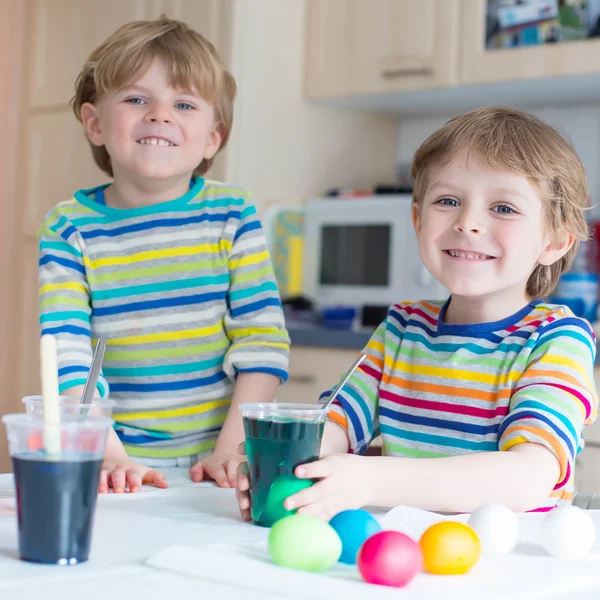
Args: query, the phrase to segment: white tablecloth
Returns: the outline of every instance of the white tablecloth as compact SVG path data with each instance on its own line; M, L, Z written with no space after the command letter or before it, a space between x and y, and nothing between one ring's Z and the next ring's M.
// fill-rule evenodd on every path
M563 561L547 556L536 544L522 545L510 556L492 560L483 558L467 576L442 577L420 574L403 591L363 584L355 568L339 565L324 574L307 574L277 567L270 563L266 549L267 530L240 521L233 490L219 489L208 483L192 484L185 470L167 471L170 485L168 490L145 488L140 494L100 496L95 520L90 561L72 568L29 564L18 560L15 508L11 475L0 475L0 600L41 600L80 598L87 600L114 598L167 599L186 599L239 598L243 600L296 598L337 600L395 598L506 600L545 598L596 599L600 597L600 536L592 553L581 560ZM539 522L540 515L521 515L521 523L527 529ZM600 511L590 511L599 533L600 529ZM384 525L389 526L395 521L384 519Z

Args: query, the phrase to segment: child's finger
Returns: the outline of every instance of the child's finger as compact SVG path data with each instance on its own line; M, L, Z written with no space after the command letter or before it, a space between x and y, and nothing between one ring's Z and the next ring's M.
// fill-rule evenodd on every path
M327 521L328 521L336 514L340 511L335 499L325 498L323 501L304 506L298 510L299 514L307 515Z
M190 468L190 475L193 482L199 482L203 480L204 476L204 464L200 461Z
M241 514L243 519L247 521L250 520L250 500L248 492L244 492L236 488L236 496Z
M248 466L245 462L238 465L237 472L237 476L236 480L237 488L241 491L245 491L249 490L249 485Z
M319 482L289 497L284 501L284 505L287 510L291 510L309 505L320 503L328 497L325 482Z
M242 455L246 455L245 442L241 442L243 443L240 443L237 449L237 453Z
M101 494L108 493L109 490L107 478L107 471L103 469L101 472L99 480L98 491Z
M298 466L293 473L299 478L317 479L329 477L332 473L332 466L331 461L327 458L323 458L323 459L313 462Z
M162 488L163 489L168 488L168 484L166 476L162 472L155 470L148 470L144 475L142 479L142 483L152 485L158 488Z
M124 470L120 468L115 468L110 474L110 479L114 493L124 493L125 489L125 485L126 475Z
M219 487L226 488L230 487L228 477L227 479L227 474L223 465L220 463L213 466L211 470L208 474L212 477Z
M226 474L230 487L236 487L236 478L237 468L240 461L231 459L225 465Z
M128 469L126 472L126 480L129 487L130 493L138 492L141 488L142 482L142 478L139 472L133 469Z

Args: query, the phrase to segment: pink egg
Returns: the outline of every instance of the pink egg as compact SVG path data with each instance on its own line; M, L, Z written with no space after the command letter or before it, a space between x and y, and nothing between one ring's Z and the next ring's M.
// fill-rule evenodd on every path
M422 570L423 562L423 557L420 545L406 535L396 531L382 531L372 536L361 546L357 558L357 566L364 580L369 583L397 587L403 587L408 583Z

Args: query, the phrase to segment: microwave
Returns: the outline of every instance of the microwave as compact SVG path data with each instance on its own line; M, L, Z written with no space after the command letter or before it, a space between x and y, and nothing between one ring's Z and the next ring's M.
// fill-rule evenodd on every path
M345 199L319 198L308 202L305 208L304 236L303 277L304 294L318 306L388 306L399 301L444 300L449 296L448 290L433 278L420 259L418 244L411 217L411 194L396 194Z

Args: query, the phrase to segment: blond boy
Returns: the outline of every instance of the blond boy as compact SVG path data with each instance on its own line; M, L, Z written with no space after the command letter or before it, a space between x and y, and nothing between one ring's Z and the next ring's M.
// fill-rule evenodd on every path
M549 305L541 299L551 293L561 273L568 270L580 240L588 237L584 213L588 199L585 172L573 148L553 129L529 114L507 108L490 106L454 118L428 138L416 152L413 164L413 220L422 260L431 273L451 292L447 301L394 304L366 347L368 358L340 393L325 429L322 460L297 468L298 477L323 479L286 500L287 508L327 518L338 511L370 504L384 506L404 504L437 511L468 512L486 503L502 503L516 510L547 510L572 499L576 455L583 445L582 428L597 417L598 400L593 377L595 339L589 323L573 315L567 307ZM242 514L248 518L248 476L240 469L238 495ZM383 457L361 456L379 431L383 439Z
M194 481L213 477L221 487L233 485L238 460L235 451L243 436L239 400L271 401L287 373L289 340L264 236L249 195L241 189L203 178L217 152L225 146L231 131L236 84L210 43L183 23L163 18L125 24L92 53L78 77L72 108L85 129L97 165L113 179L110 184L76 192L73 198L56 206L48 215L40 232L40 289L42 330L58 338L60 387L62 393L79 393L89 368L94 339L107 337L107 351L98 393L116 400L114 433L108 443L100 491L137 491L144 482L166 488L165 476L154 467L189 466Z

